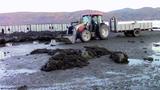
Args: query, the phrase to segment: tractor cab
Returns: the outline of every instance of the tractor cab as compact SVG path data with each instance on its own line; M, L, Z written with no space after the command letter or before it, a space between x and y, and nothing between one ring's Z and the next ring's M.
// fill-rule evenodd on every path
M103 23L102 18L102 14L85 14L87 15L83 15L80 21L80 23L83 23L89 31L94 32L96 32L99 28L101 23Z
M81 23L87 24L88 22L89 24L94 22L96 24L102 23L102 15L100 14L85 14L87 15L83 15L81 21Z

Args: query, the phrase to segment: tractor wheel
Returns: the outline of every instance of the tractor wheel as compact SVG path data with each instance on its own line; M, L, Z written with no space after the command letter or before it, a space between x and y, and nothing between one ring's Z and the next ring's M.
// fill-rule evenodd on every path
M102 40L103 40L107 38L109 34L109 30L107 26L108 25L102 24L99 29L98 33L98 37Z
M132 36L136 37L140 36L140 32L142 32L138 29L132 31Z
M84 30L84 31L80 33L80 40L83 42L87 42L91 40L91 32L87 30Z

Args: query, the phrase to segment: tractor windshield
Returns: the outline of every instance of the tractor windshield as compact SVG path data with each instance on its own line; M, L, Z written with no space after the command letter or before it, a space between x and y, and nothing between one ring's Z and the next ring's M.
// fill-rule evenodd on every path
M91 22L91 17L89 16L83 16L82 21L82 23L86 24Z

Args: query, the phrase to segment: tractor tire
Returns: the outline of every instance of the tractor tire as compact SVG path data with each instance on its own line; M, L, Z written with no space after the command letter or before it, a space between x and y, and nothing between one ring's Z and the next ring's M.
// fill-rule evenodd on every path
M136 29L132 31L132 35L133 37L137 37L140 36L140 31L141 33L140 29Z
M91 40L91 32L87 30L84 30L84 31L80 33L80 40L83 42L87 42Z
M102 40L107 39L109 34L109 28L106 26L108 25L102 24L99 29L98 33L97 33L99 38Z

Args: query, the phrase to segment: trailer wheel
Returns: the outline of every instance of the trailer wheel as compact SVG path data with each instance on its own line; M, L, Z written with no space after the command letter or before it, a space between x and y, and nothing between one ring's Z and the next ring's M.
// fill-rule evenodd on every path
M87 30L84 30L84 31L80 33L80 40L83 42L87 42L91 40L91 32Z
M132 34L135 38L136 37L140 36L140 31L141 33L140 29L136 29L132 31Z
M106 26L108 25L102 24L99 29L98 33L98 37L102 40L106 39L108 37L109 33L109 28Z

